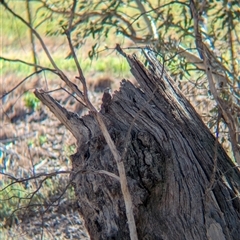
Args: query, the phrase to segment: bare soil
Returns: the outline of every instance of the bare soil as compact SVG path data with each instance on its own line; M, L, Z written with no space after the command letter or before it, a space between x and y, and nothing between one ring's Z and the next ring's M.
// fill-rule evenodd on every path
M41 104L37 109L29 109L26 105L23 94L27 91L32 91L36 88L42 88L49 91L56 89L60 87L67 89L66 85L57 79L46 80L41 76L36 76L18 87L13 91L2 99L0 130L0 148L1 154L0 171L1 189L4 185L4 183L10 175L17 179L28 178L41 173L45 174L60 171L71 171L71 163L68 155L74 153L68 150L70 146L75 146L75 140L72 136L47 108ZM17 212L17 217L0 218L0 239L88 239L88 235L85 230L83 220L77 210L78 206L76 200L66 195L64 195L48 209L44 206L36 211L29 208L24 209ZM102 93L109 86L113 91L118 88L121 79L117 76L109 76L108 72L106 74L91 72L86 77L89 87L89 96L94 105L100 108ZM82 115L87 114L88 110L83 107L76 99L63 90L56 90L51 93L54 98L69 111ZM4 95L16 86L22 80L14 74L3 75L3 82L0 92L0 96ZM62 179L59 188L63 189L68 185L69 180L67 175L58 175L58 179ZM46 194L45 202L49 205L54 201L50 198L58 198L60 194L48 196L43 187L43 194ZM33 188L35 183L34 181L27 181L26 190ZM68 76L76 76L76 72L67 72ZM78 86L80 85L77 79L71 78ZM40 140L44 137L44 141ZM36 181L40 183L40 179Z
M69 159L70 152L67 150L69 146L75 146L75 140L72 136L47 108L40 103L40 107L34 110L27 108L23 96L24 92L38 88L51 91L60 87L67 89L65 85L57 79L47 80L42 75L35 77L21 85L8 95L2 99L0 130L0 148L1 154L0 171L4 174L0 174L0 179L3 183L7 178L6 173L19 179L32 176L39 173L50 173L56 171L71 171L71 163ZM78 206L76 200L67 196L63 196L56 206L52 206L43 214L27 208L19 212L18 218L9 222L5 220L0 225L5 228L0 229L0 239L43 239L84 239L89 239L84 227L84 223L78 212ZM113 93L119 86L121 79L119 76L111 76L107 73L103 75L95 72L90 72L86 77L88 81L90 99L96 107L100 107L102 94L105 88L110 87ZM205 122L209 121L208 114L213 105L211 101L203 97L207 95L206 90L197 90L191 83L186 84L180 84L182 90L201 115L205 117ZM88 110L83 107L78 101L63 90L58 90L51 93L54 98L69 111L82 115L87 114ZM0 89L0 97L13 88L22 80L17 76L11 73L2 77L2 86ZM67 186L68 182L68 176L59 176L61 179L61 187ZM76 76L76 72L69 72L68 76ZM79 86L79 82L73 77L70 78ZM50 197L46 202L52 202ZM55 45L50 40L49 44ZM45 140L41 142L43 136Z

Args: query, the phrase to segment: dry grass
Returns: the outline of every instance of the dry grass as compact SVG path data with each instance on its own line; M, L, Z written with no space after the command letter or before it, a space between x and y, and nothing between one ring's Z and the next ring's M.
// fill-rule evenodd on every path
M71 163L68 156L74 152L75 141L72 136L47 108L41 104L35 108L26 104L25 92L38 88L46 90L53 90L61 87L66 88L65 84L50 73L42 73L41 75L35 76L28 80L9 95L3 98L0 111L0 169L2 173L9 174L18 178L25 178L38 173L46 173L63 170L71 170ZM14 194L22 194L34 191L41 180L36 181L29 181L21 185L17 184L14 191L0 192L0 217L0 232L0 239L39 239L43 235L45 239L88 239L84 231L84 225L77 211L76 201L71 190L64 195L57 207L52 207L42 216L40 208L34 209L26 208L13 218L10 214L20 206L18 201L12 203L8 200L2 200ZM119 87L121 79L130 77L129 69L124 59L110 52L103 52L98 60L92 62L88 60L87 54L93 44L89 40L86 45L78 51L78 57L85 73L89 87L90 99L99 109L103 90L107 87L111 87L113 91ZM76 69L72 59L68 60L64 58L70 53L65 37L44 37L45 42L57 63L66 73L69 78L79 86L79 82L75 79ZM21 59L31 62L31 51L28 38L24 37L24 30L19 29L18 39L11 31L8 35L1 36L1 41L3 45L3 56L8 58ZM1 96L16 86L23 78L32 73L34 69L15 63L1 62L3 66L2 71L2 81L0 91ZM213 107L213 101L206 99L207 89L198 89L190 83L180 85L182 90L195 107L199 114L203 116L205 122L209 122L209 112ZM60 196L59 189L64 189L68 183L68 176L60 175L41 189L39 200L42 205L53 201L53 197ZM75 99L62 90L57 90L51 95L70 111L83 115L87 112ZM50 66L40 45L36 45L40 65ZM3 188L8 183L6 175L0 175L0 187ZM121 42L121 39L108 39L109 48L114 47L117 42ZM127 47L130 42L124 42Z
M35 104L36 100L30 95L32 99L26 98L26 92L32 92L36 87L51 91L60 87L66 88L65 84L51 74L45 73L29 79L8 95L2 99L0 113L1 117L0 128L0 169L1 189L7 186L10 182L6 174L19 179L30 177L40 173L49 173L59 171L71 171L69 156L74 153L75 141L73 137L45 106L40 103ZM67 175L59 175L46 181L39 192L31 201L40 205L36 208L27 207L20 210L21 207L28 206L29 200L23 199L37 189L42 179L33 180L15 184L0 193L0 239L40 239L43 235L44 239L88 239L81 216L77 212L76 200L72 188L66 192L56 206L51 206L43 215L42 211L50 204L51 205L55 198L61 195L61 189L63 192L69 182ZM106 52L105 57L97 61L89 62L84 68L89 87L89 96L94 105L100 108L102 93L106 87L111 87L113 91L119 87L120 80L124 77L126 70L124 60L118 56L114 58L114 65L108 63L113 62L112 57L106 61ZM26 76L33 72L31 68L21 65L15 66L15 64L3 61L3 68L2 82L0 90L0 96L10 91ZM75 79L76 73L75 68L71 65L65 65L59 62L70 61L64 59L68 52L66 42L54 37L44 37L46 44L57 60L70 79L79 86L79 82ZM87 113L86 109L64 90L52 91L52 96L67 109L80 115ZM5 44L3 53L5 57L32 62L28 42L18 49ZM86 59L90 44L79 52L81 65ZM39 45L37 45L38 55L44 66L48 66ZM119 66L119 70L110 71L112 66ZM14 196L18 197L11 200Z
M69 155L74 152L75 141L69 132L58 121L46 107L41 104L35 108L29 108L24 97L25 91L31 91L36 88L41 88L51 90L61 87L66 88L66 86L52 75L44 75L36 76L27 81L2 100L0 131L1 171L12 175L18 178L28 177L38 173L47 173L62 170L71 170L71 163L69 159ZM5 217L0 224L6 228L0 231L0 239L39 239L42 233L46 239L52 239L57 235L59 239L64 239L70 237L74 239L87 239L81 217L76 212L72 213L72 207L76 203L73 196L65 194L57 207L51 207L44 215L43 219L40 218L41 215L39 209L25 209L13 218L9 214L19 206L16 203L8 206L10 208L4 210ZM118 89L120 81L124 76L124 72L121 74L105 73L92 70L87 72L86 77L88 81L90 99L96 106L100 107L103 89L110 86L113 90ZM199 114L202 115L205 122L209 122L209 112L213 107L213 101L206 98L207 90L203 88L198 89L190 83L181 83L180 86L188 99L192 102ZM67 93L62 90L57 90L51 94L56 99L65 107L70 111L83 115L87 112L76 100ZM0 92L0 96L13 88L22 79L20 75L9 70L3 77L3 83ZM63 189L68 183L68 177L59 175L57 179L49 183L53 192L59 188ZM29 181L24 188L19 188L16 184L16 188L20 191L33 191L36 187L33 182ZM41 194L47 202L53 197L49 192L49 187L42 187ZM76 72L68 70L67 74L72 81L79 85L79 83L75 78ZM54 42L55 38L46 39L49 46L55 46ZM74 221L70 219L74 219L80 224L70 223L62 224L65 221ZM0 174L2 181L2 187L5 185L6 177ZM55 224L61 224L56 233L55 229ZM64 214L58 212L66 205ZM69 234L68 228L72 227L74 230ZM1 204L8 205L7 201L1 201ZM0 199L5 199L2 193ZM61 179L61 183L59 187L59 179ZM79 235L74 235L77 231ZM40 203L44 205L44 201Z

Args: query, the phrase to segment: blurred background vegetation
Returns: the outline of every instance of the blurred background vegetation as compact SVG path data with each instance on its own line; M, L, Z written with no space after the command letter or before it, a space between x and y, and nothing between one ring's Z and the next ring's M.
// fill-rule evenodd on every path
M169 71L178 86L194 106L214 135L217 127L218 106L209 89L209 85L204 70L196 62L192 61L191 55L201 61L196 48L193 21L189 8L189 1L149 0L110 0L106 1L90 0L80 0L76 1L66 0L43 0L27 1L6 0L0 4L1 24L1 54L0 58L1 82L0 94L2 103L1 111L0 142L0 168L3 173L18 177L30 177L35 171L68 170L72 168L68 156L74 152L74 143L71 138L47 110L33 95L31 91L37 87L53 92L54 96L67 108L76 112L80 115L85 113L84 108L65 92L60 89L67 87L49 71L44 71L30 77L10 94L5 95L25 78L39 69L37 65L48 68L52 67L38 40L30 29L20 18L24 19L27 23L39 33L58 67L67 74L72 81L79 85L75 78L77 72L64 31L72 20L71 34L73 44L76 50L79 62L86 76L93 103L99 106L102 92L107 87L117 89L122 78L131 78L130 71L127 63L114 49L117 43L130 54L135 53L144 60L141 49L147 45L151 46ZM196 5L199 10L201 31L203 39L212 53L225 69L222 74L229 80L223 84L216 83L216 87L220 96L228 105L236 124L236 133L238 145L240 141L239 133L240 111L239 103L240 99L240 70L239 66L240 42L240 19L239 2L232 0L197 1ZM29 195L37 187L30 180L28 185L12 188L0 192L0 206L2 219L4 225L11 212L20 207L18 200L5 201L15 195L17 188L20 196L25 200L20 203L26 206L25 194ZM234 162L228 128L225 121L221 119L219 139ZM32 198L34 202L43 203L42 194L49 198L49 190L46 186L46 191ZM3 175L1 185L3 189L10 182ZM56 191L59 187L59 180L57 176L52 183ZM36 64L33 67L26 63ZM60 138L54 139L57 133ZM69 196L73 197L70 190ZM24 189L27 193L22 194Z

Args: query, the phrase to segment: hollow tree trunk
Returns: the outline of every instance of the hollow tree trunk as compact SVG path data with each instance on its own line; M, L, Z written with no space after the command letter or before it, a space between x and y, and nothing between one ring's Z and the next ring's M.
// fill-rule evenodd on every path
M240 173L219 144L214 152L216 141L215 139L191 105L177 88L163 67L150 53L146 53L151 66L147 69L134 57L126 56L132 72L140 86L137 87L127 80L122 81L120 90L115 92L112 99L105 94L101 111L103 118L114 141L120 153L123 153L126 139L128 141L126 157L123 159L134 206L134 212L139 239L189 240L196 239L210 239L214 240L233 239L240 239L240 201L239 197L240 183ZM72 168L75 173L72 177L79 204L79 210L82 214L91 239L129 239L125 208L118 180L105 172L110 172L118 175L115 161L94 118L91 113L81 118L76 115L65 110L48 95L42 92L36 91L37 95L43 103L47 105L56 116L72 133L78 141L77 153L72 156ZM217 170L214 176L214 161L215 151L217 155ZM125 139L131 125L130 138ZM214 177L214 183L210 180Z

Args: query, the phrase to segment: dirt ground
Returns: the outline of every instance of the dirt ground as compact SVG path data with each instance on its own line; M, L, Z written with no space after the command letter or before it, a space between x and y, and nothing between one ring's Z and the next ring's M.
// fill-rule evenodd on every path
M27 107L22 94L29 89L41 88L41 79L36 79L29 83L22 85L2 100L0 132L0 146L1 156L0 169L3 175L0 175L1 181L1 188L6 185L2 183L8 179L7 174L19 179L26 178L43 173L50 173L58 171L71 171L71 163L68 156L74 152L69 151L69 146L74 149L75 145L75 140L72 136L47 108L41 104L34 110ZM27 208L20 211L18 217L13 219L9 216L10 220L0 218L0 226L5 227L0 230L0 239L43 239L74 239L89 239L85 230L83 221L77 210L77 203L74 197L71 198L66 194L56 203L45 212L46 207L40 208L33 210ZM96 74L95 77L87 76L89 84L89 95L91 100L95 106L100 107L102 94L105 88L109 87L116 89L121 79ZM52 95L63 106L69 111L82 115L88 112L84 107L65 91L61 90L52 93ZM1 96L15 86L17 82L12 80L16 77L10 76L3 76L4 81L4 85L0 93ZM57 178L62 180L60 188L64 188L69 183L67 175L58 175ZM54 89L59 87L59 79L48 83L48 89ZM35 187L33 181L27 181L28 185L26 189L31 189ZM45 202L52 202L51 196L45 196L51 199L45 199ZM65 84L61 84L61 87L65 88ZM48 195L44 190L43 194ZM39 178L38 182L42 181ZM60 193L54 197L57 197Z
M71 163L69 157L74 151L75 139L44 105L40 104L36 109L29 109L26 105L24 98L23 93L30 90L32 91L36 88L41 88L51 90L61 87L67 89L65 85L57 79L47 80L41 75L35 77L21 85L8 95L2 99L0 113L1 117L0 128L0 170L3 174L0 175L0 187L2 188L9 175L18 179L27 178L42 173L46 174L58 171L71 171ZM78 206L75 198L66 194L55 201L61 195L61 191L53 194L47 194L43 189L43 196L46 198L42 206L38 206L37 211L30 208L22 209L16 219L9 216L10 222L6 218L0 217L0 239L89 239L88 235L85 230L83 221L77 210ZM118 89L122 76L112 76L108 73L104 73L89 72L86 76L89 87L89 95L90 99L96 107L100 108L102 93L109 86L113 91ZM207 90L196 90L191 83L185 84L179 85L187 97L203 117L206 123L208 120L208 113L212 107L212 102L204 99ZM54 98L69 111L82 115L87 114L87 110L78 101L63 90L58 90L51 93ZM2 86L0 90L0 97L13 88L22 80L16 75L12 74L2 75ZM57 175L58 184L55 188L63 189L69 184L68 175ZM35 191L37 183L33 181L25 181L25 189ZM76 72L68 72L68 76L76 76ZM75 84L80 85L75 78L71 78ZM36 180L39 184L42 180Z

